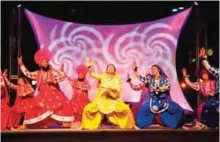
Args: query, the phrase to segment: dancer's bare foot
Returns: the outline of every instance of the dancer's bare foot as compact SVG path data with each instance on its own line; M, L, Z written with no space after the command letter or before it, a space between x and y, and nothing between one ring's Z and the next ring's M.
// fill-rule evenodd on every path
M72 122L70 128L73 129L78 129L81 125L81 123L79 122Z
M73 125L69 122L63 122L62 126L65 128L71 128L71 125Z
M196 121L196 128L197 126L200 130L203 129L207 129L208 128L205 124L201 123L198 121Z
M135 125L133 128L133 129L137 130L141 130L140 129L139 127Z
M182 126L182 129L185 130L190 130L190 128L185 126Z
M11 130L23 130L27 129L27 126L25 124L21 126L16 129L12 127Z

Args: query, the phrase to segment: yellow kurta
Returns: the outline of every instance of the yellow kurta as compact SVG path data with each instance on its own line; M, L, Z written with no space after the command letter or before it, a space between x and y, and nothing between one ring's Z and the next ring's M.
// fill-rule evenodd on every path
M82 119L82 123L81 127L84 129L97 129L99 126L102 120L104 114L106 115L110 122L114 124L119 126L121 128L132 128L136 125L135 124L132 113L128 105L125 104L120 98L121 86L122 86L120 77L117 75L113 76L113 77L107 74L103 74L91 73L91 76L101 81L97 92L96 97L93 102L85 106L83 113Z

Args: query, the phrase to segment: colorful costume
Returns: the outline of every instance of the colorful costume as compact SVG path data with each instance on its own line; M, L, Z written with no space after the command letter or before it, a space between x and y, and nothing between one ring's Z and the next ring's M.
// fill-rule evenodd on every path
M1 95L1 130L6 130L8 122L9 111L10 109L8 105L9 103L9 98L7 89L3 78L1 74L1 71L0 74L0 79Z
M44 120L49 117L56 121L57 122L72 122L74 118L73 113L73 112L70 101L68 99L60 89L58 83L59 82L63 81L66 77L64 73L65 72L57 71L51 68L47 71L40 70L32 72L28 71L24 65L21 65L20 67L23 73L28 77L32 79L36 79L37 83L37 88L39 92L36 98L36 102L42 107L47 109L42 109L35 118L30 119L23 122L26 124L32 124L37 123ZM51 53L48 51L44 49L40 49L35 55L35 62L39 64L39 66L41 62L44 58L45 59L49 61L51 57Z
M155 92L151 90L149 95L150 95L150 100L146 102L142 105L138 111L137 117L136 119L136 123L139 128L146 128L150 126L153 122L154 119L157 114L160 114L161 120L164 125L171 128L178 128L180 125L183 118L184 112L184 110L177 104L171 100L169 92L170 91L170 84L168 79L161 69L160 70L161 73L159 82L157 83L154 78L150 76L148 77L144 77L140 76L140 80L145 83L149 83L152 87L159 87L166 86L169 88L167 91L163 92Z
M33 116L33 115L29 113L34 113L34 112L30 110L32 110L34 105L35 105L33 92L35 92L34 91L30 83L27 83L23 85L16 85L12 83L5 77L4 76L5 81L9 87L15 90L16 90L17 93L15 94L17 95L14 106L11 109L10 107L10 111L8 125L9 128L16 127L18 127L19 124L21 119L21 113L25 113L26 114L24 119L27 120L32 118Z
M204 60L203 58L202 63L204 66L209 72L211 74L216 77L215 92L215 93L219 93L219 76L220 72L219 69L214 67L210 65L208 61L205 59Z
M210 65L206 59L204 59L203 58L202 63L207 70L214 76L216 77L215 90L214 96L213 97L209 97L205 104L204 105L202 112L202 119L203 123L207 124L207 126L212 128L214 127L218 127L219 125L219 76L220 72L218 68L215 68ZM210 117L211 116L213 117Z
M141 83L142 84L135 85L130 81L129 80L129 84L132 89L136 91L142 91L141 94L141 96L140 101L132 106L131 110L135 119L136 119L137 115L137 112L142 105L145 101L149 100L149 97L147 95L147 90L145 84Z
M72 87L74 91L73 90L73 95L71 100L72 108L74 112L75 116L75 120L73 121L82 121L82 113L84 108L90 101L88 97L89 83L85 78L88 71L87 67L85 65L81 65L76 68L76 70L77 74L82 73L84 77L84 80L74 79L68 78L71 83Z
M121 128L132 128L136 125L133 118L132 113L128 105L127 105L120 99L121 85L121 80L119 76L118 75L110 76L110 75L106 73L102 74L92 73L90 75L98 80L100 80L100 84L95 98L92 103L88 104L84 109L83 114L83 118L81 127L84 129L96 129L98 128L100 124L104 114L107 115L108 120L112 123L119 126Z
M207 86L202 82L193 82L195 83L190 82L190 81L186 76L185 81L193 90L200 91L201 97L202 95L202 100L203 102L198 106L197 111L197 119L201 122L205 124L210 127L214 127L214 126L218 125L218 114L217 109L219 102L218 104L217 98L213 96L215 93L215 81L209 80L209 85ZM208 104L212 103L214 100L215 105L208 106ZM204 115L209 112L215 112L208 115ZM212 117L214 118L212 119L208 119ZM207 107L204 107L205 106ZM215 110L212 110L213 109Z

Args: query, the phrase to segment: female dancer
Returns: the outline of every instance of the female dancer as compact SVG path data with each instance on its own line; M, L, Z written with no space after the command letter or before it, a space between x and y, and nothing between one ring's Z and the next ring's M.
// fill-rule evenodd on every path
M136 91L142 91L141 94L141 96L140 101L132 106L131 110L135 119L136 119L137 115L137 112L142 104L146 101L149 101L149 96L147 95L147 91L148 85L143 83L142 83L135 85L131 82L131 79L129 73L127 76L127 81L132 89Z
M140 75L137 71L137 67L135 61L134 64L134 70L136 75L142 82L146 83L148 82L150 86L149 85L150 91L150 101L143 104L138 111L137 117L137 121L136 123L138 127L142 128L146 128L150 126L152 124L156 114L158 114L161 116L161 120L164 125L171 128L176 128L180 127L181 122L183 118L184 112L184 111L179 105L172 101L169 93L170 91L170 84L168 79L166 75L161 68L157 65L153 65L151 68L152 72L152 76L148 77L144 77Z
M81 129L88 129L93 130L98 129L103 118L103 115L107 115L108 120L112 123L119 126L121 128L135 128L135 123L133 118L132 113L128 105L127 105L120 99L121 85L121 80L119 76L116 72L116 69L114 65L110 64L106 67L106 72L102 74L95 73L91 71L91 60L86 61L90 62L89 71L90 75L98 80L100 80L100 84L97 92L96 97L93 101L93 102L85 106L83 113Z
M0 79L1 95L1 130L6 130L7 128L8 121L9 111L10 109L8 105L9 105L9 100L7 88L5 84L4 80L2 76L2 72L0 70Z
M33 103L34 96L33 94L34 90L28 80L24 78L19 78L18 81L18 85L16 85L10 82L7 78L7 71L6 69L3 73L3 76L6 83L9 87L10 88L14 89L18 93L16 93L17 95L14 106L10 109L9 118L7 127L10 128L17 128L19 125L21 118L21 114L23 113L28 114L29 112L29 115L25 115L25 120L31 119L31 117L30 112L34 112L33 111L29 111L33 108L34 101Z
M200 91L200 93L202 97L202 103L198 106L197 111L197 118L199 122L203 122L202 123L207 125L207 126L212 128L218 126L219 117L218 106L218 99L216 95L215 97L215 85L216 81L212 80L209 79L209 75L207 71L206 70L202 70L200 73L200 78L201 76L202 80L201 82L196 82L192 83L189 79L185 67L182 71L183 75L188 86L197 91ZM206 115L207 112L210 115ZM209 102L210 101L212 102Z

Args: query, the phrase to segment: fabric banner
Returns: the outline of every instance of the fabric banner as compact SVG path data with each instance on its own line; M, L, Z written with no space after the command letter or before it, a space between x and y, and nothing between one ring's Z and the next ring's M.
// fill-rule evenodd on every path
M130 73L133 83L136 84L141 83L135 77L132 70L132 64L135 59L138 66L139 71L143 76L147 73L151 73L151 66L155 64L159 65L166 73L171 83L171 98L176 102L184 109L192 111L183 94L178 81L176 70L176 52L179 34L191 10L191 7L181 12L172 16L158 20L147 22L134 24L120 25L90 25L57 20L42 16L27 10L25 12L31 24L40 48L48 48L53 54L53 58L51 62L52 66L56 69L60 68L61 64L64 64L64 69L67 74L72 77L76 77L75 69L77 65L84 63L87 57L90 56L93 61L93 70L100 73L105 72L107 64L114 64L122 80L122 85L123 87L121 97L125 102L139 102L141 92L132 90L127 82L127 73ZM88 76L87 78L90 82L91 88L89 92L89 97L91 101L95 98L98 81ZM71 100L72 94L72 89L70 83L66 80L60 83L60 85L66 96Z

